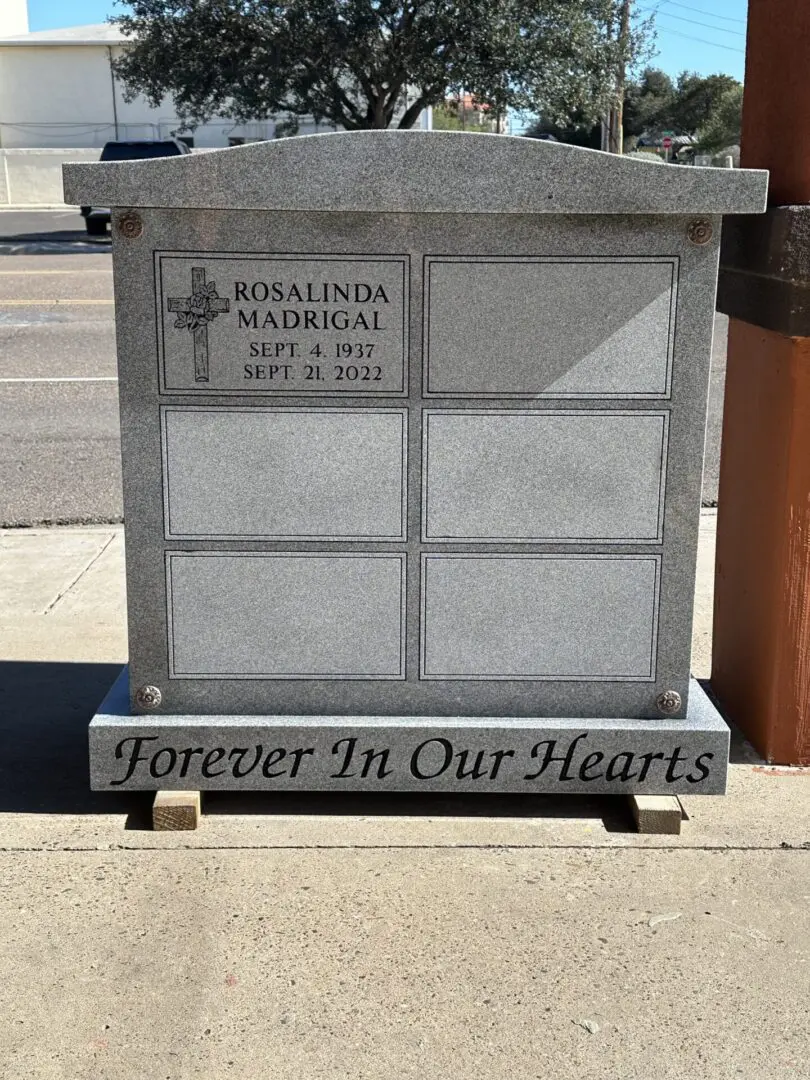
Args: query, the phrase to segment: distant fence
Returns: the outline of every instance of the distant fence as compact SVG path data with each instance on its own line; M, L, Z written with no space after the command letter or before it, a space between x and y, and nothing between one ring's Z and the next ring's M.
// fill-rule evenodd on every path
M65 149L16 149L0 150L0 209L15 207L63 207L62 166L64 162L90 162L98 160L101 152L99 148L71 148Z

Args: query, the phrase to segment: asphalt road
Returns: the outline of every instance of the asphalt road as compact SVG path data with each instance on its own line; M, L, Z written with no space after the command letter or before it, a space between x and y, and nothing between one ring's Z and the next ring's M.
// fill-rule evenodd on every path
M81 217L73 211L0 213L0 527L53 523L107 523L121 520L122 512L111 262L108 239L87 241ZM703 502L709 505L716 503L727 328L727 319L718 315L712 371Z
M120 521L122 514L110 240L87 242L81 217L75 212L0 213L0 526Z
M62 253L67 254L108 252L110 245L109 237L87 237L84 220L77 209L67 208L63 211L0 211L0 254L53 254Z

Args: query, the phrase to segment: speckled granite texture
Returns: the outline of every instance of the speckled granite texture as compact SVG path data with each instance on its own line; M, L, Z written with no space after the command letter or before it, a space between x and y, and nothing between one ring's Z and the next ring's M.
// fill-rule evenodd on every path
M730 732L701 687L692 680L689 709L684 719L639 720L587 718L583 720L503 717L255 716L176 715L155 717L129 716L126 667L90 725L91 780L94 790L230 790L416 791L629 794L724 794Z
M491 214L495 213L678 214L760 213L765 207L767 172L658 165L557 143L510 136L456 132L365 131L299 137L192 155L133 162L64 165L65 199L68 204L167 208L301 210Z
M536 745L568 739L574 757L587 745L600 760L581 764L583 790L722 791L726 733L706 701L691 702L689 665L702 456L721 214L764 209L766 173L665 167L553 143L466 133L363 132L291 139L177 159L66 167L68 198L112 207L127 555L131 709L181 731L195 715L238 738L233 754L266 728L318 729L317 768L301 768L302 785L325 785L325 738L391 738L390 751L409 788L430 780L420 755L452 752L432 778L453 788L482 752L493 784L521 791ZM147 774L147 787L218 779L193 752L181 776L174 743ZM651 758L644 771L609 762L627 755ZM465 742L469 727L483 740L476 750ZM675 767L688 749L688 774Z

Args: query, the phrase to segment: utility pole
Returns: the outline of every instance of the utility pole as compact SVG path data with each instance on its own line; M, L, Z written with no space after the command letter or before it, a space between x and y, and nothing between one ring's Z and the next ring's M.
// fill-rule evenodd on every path
M613 153L619 154L623 153L623 110L626 76L626 57L630 26L631 4L633 0L622 0L618 41L619 47L619 64L617 72L615 102L608 112L606 121L603 126L603 148Z
M116 141L120 139L119 130L119 122L116 95L116 85L112 46L107 47L111 86L111 94L114 132Z

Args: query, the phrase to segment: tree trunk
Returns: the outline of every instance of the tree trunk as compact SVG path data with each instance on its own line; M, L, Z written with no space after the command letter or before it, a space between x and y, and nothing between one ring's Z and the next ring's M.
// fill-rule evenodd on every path
M372 124L372 128L377 129L384 129L388 127L388 123L385 114L385 96L383 92L378 92L372 100L371 104L373 109Z
M426 104L425 99L420 97L406 109L398 124L399 130L406 130L412 128Z

